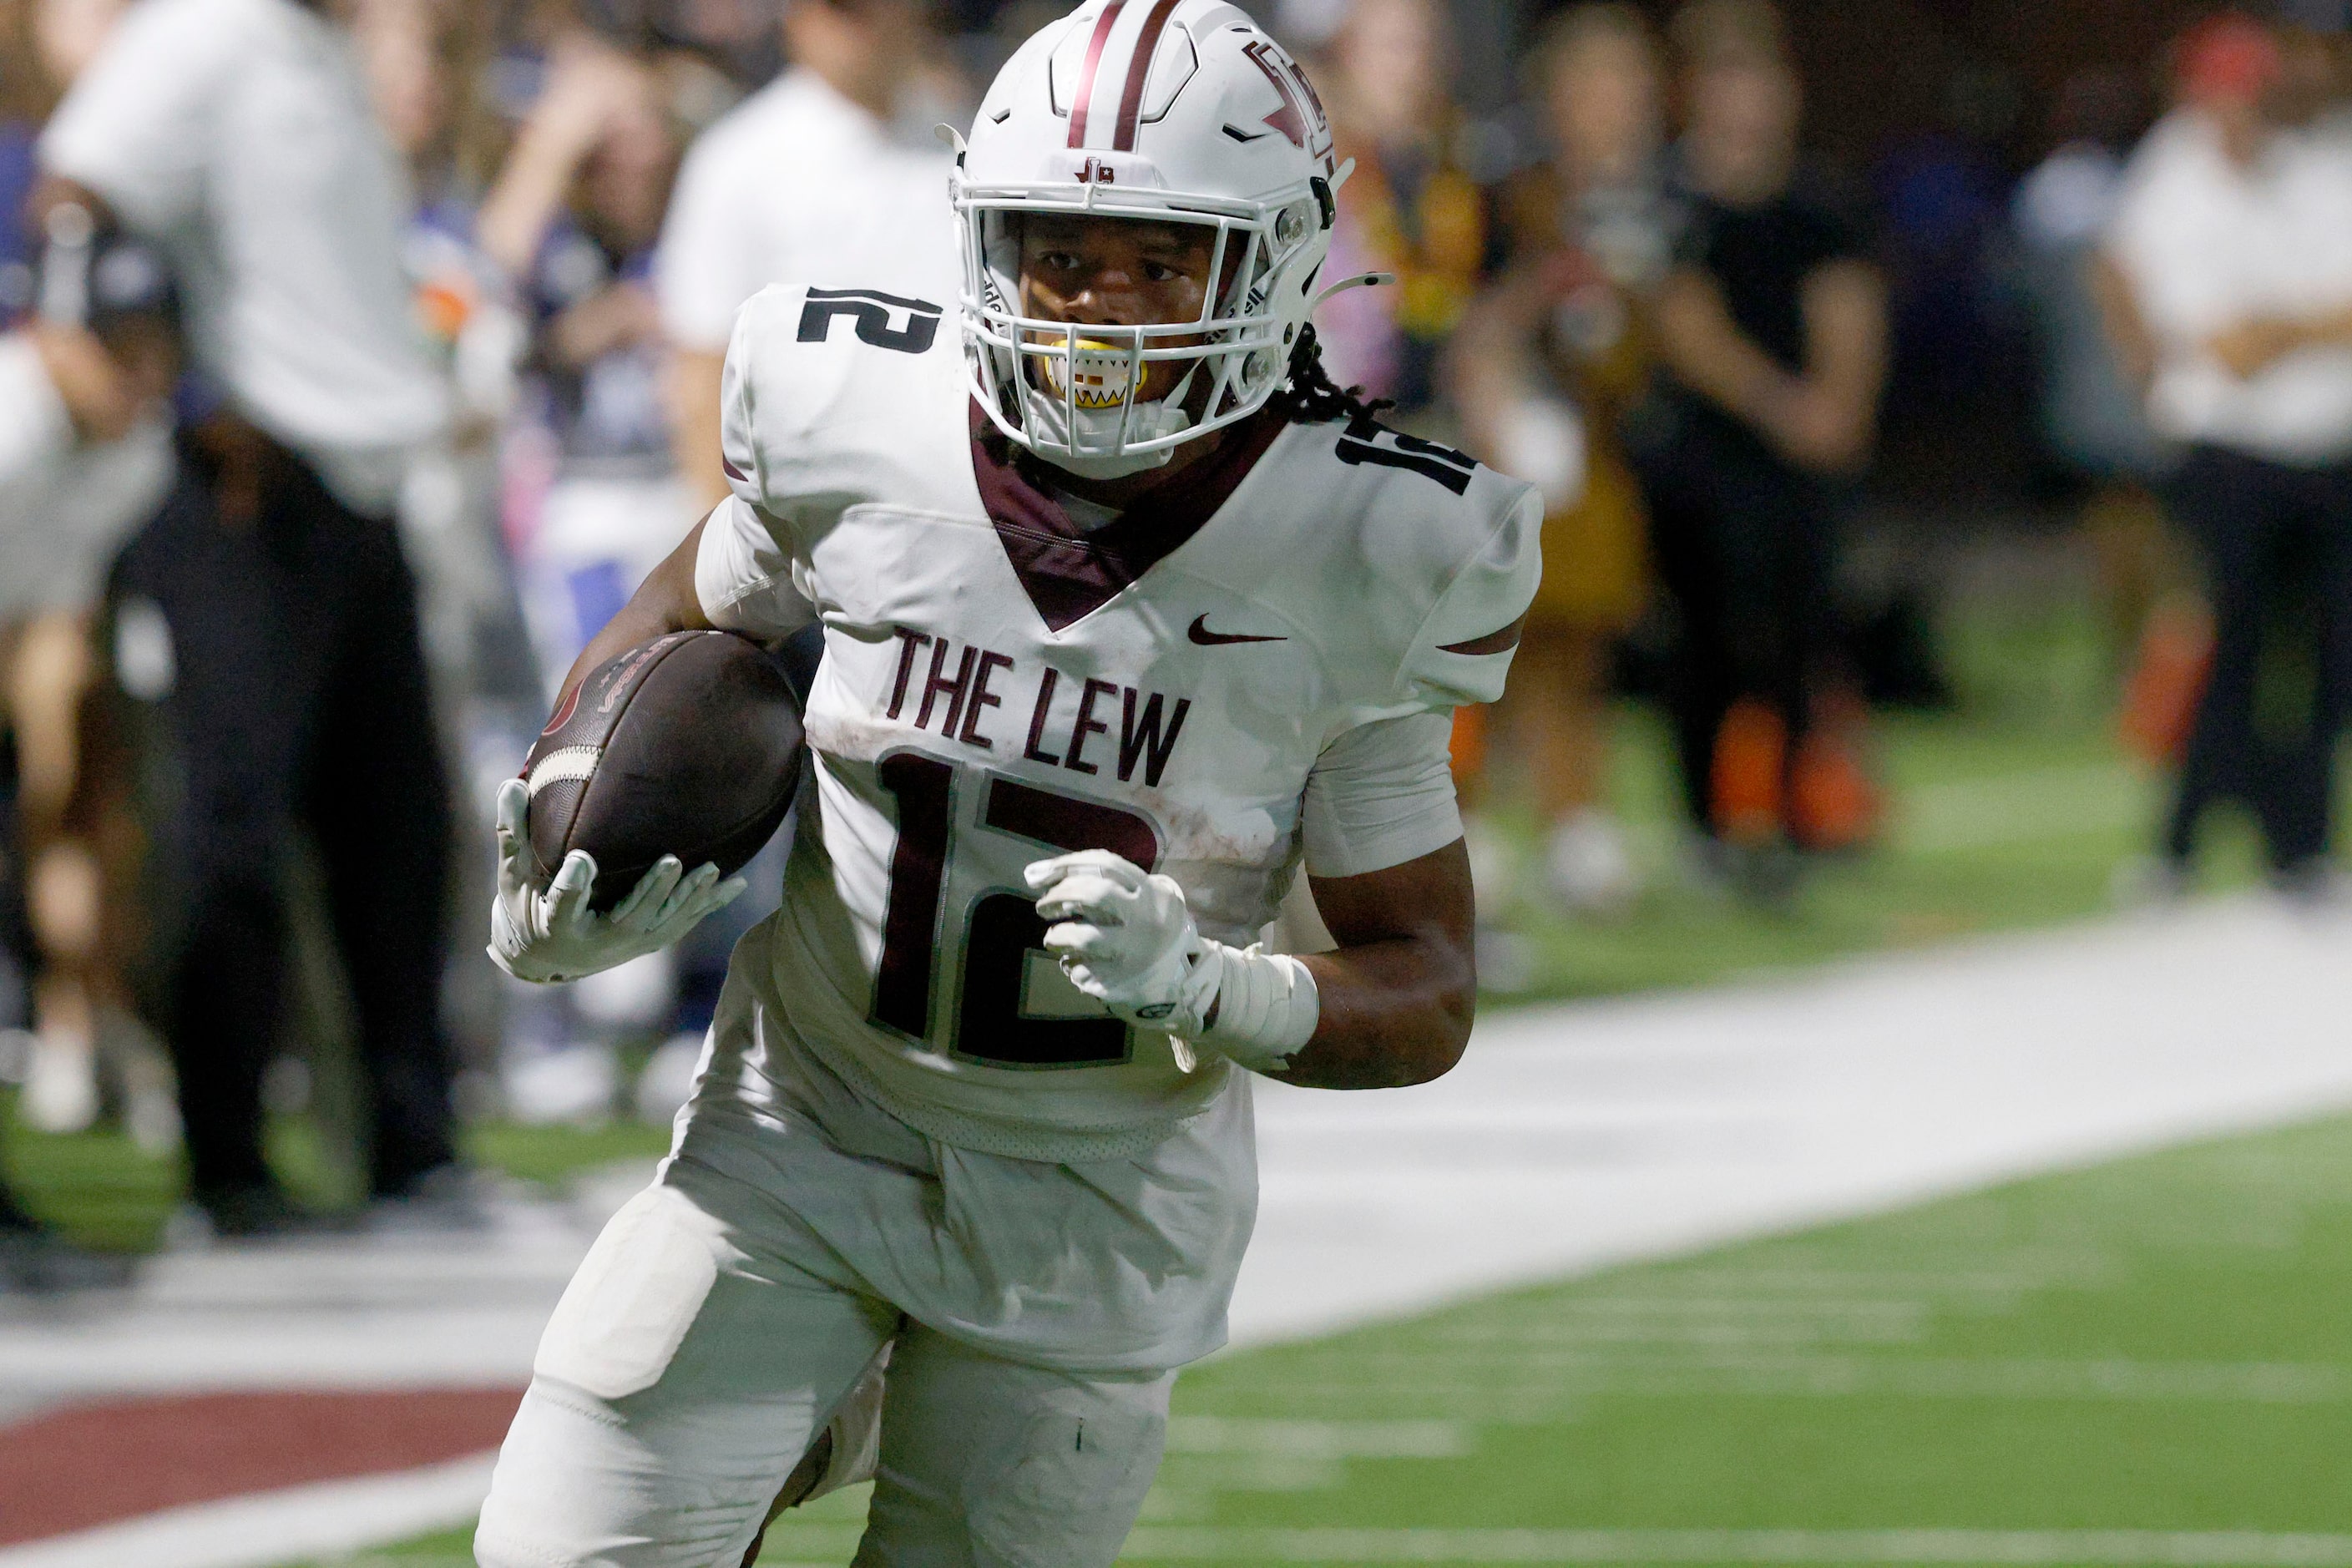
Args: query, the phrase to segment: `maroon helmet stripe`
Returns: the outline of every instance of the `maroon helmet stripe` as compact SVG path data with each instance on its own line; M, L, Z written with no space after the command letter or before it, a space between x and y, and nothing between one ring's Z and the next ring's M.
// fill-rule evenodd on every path
M1110 33L1126 0L1112 0L1099 16L1092 34L1071 110L1071 125L1067 145L1074 149L1085 147L1090 102L1101 58Z
M1127 75L1114 141L1114 151L1131 152L1135 148L1140 110L1153 61L1166 22L1179 0L1158 0L1140 32Z

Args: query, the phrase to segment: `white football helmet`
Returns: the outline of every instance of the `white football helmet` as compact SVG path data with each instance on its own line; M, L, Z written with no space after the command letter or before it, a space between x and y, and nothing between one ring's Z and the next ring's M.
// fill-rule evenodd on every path
M974 395L1003 433L1055 465L1087 477L1112 478L1165 464L1175 447L1253 415L1282 386L1329 246L1338 184L1328 120L1299 65L1241 10L1223 0L1090 0L1027 40L997 77L960 153L951 188L963 255L962 326ZM1022 314L1020 218L1042 213L1200 225L1215 230L1212 277L1198 320L1145 326L1083 326ZM1131 396L1158 361L1182 366L1170 393L1147 404Z

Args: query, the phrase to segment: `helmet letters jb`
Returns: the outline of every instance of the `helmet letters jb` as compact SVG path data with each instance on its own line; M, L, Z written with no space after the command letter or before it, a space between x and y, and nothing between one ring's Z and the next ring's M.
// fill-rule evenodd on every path
M1003 434L1056 465L1089 477L1113 478L1164 464L1175 447L1256 413L1283 384L1328 251L1338 184L1328 118L1303 71L1246 14L1222 0L1091 0L1027 40L992 83L959 158L952 191L961 247L963 333L975 396ZM1213 232L1211 279L1198 320L1141 326L1079 325L1022 314L1020 222L1037 213L1197 225ZM1159 363L1171 392L1149 403L1132 396Z

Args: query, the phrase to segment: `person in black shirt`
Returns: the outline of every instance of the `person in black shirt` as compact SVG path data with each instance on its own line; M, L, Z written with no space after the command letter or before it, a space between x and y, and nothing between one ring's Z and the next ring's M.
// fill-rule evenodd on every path
M1688 124L1681 153L1688 207L1676 263L1658 304L1662 371L1655 393L1630 416L1628 437L1649 502L1658 573L1681 620L1671 700L1688 808L1712 859L1738 868L1785 868L1787 848L1830 848L1855 841L1872 814L1867 783L1825 720L1825 674L1832 658L1832 527L1836 490L1869 460L1885 362L1885 291L1858 229L1800 179L1795 151L1801 97L1777 12L1762 0L1697 0L1676 16L1673 36L1684 67Z

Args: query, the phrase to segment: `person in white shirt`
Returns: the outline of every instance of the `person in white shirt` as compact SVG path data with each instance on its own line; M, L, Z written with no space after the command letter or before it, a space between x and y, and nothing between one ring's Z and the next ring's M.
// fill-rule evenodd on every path
M298 820L308 826L326 863L330 908L352 994L372 1100L369 1184L389 1215L462 1209L452 1138L449 1058L439 1016L450 807L418 637L415 585L390 517L411 452L443 426L446 399L414 326L399 244L408 203L397 158L376 122L349 33L317 6L289 0L143 0L125 16L64 100L42 138L38 211L78 203L164 250L182 289L188 353L215 405L190 412L181 486L117 563L110 608L152 627L167 650L152 696L184 779L182 807L161 833L156 861L178 878L157 954L162 1023L177 1063L195 1221L219 1235L265 1235L307 1223L274 1181L260 1149L260 1083L282 1005L285 861Z
M778 279L838 278L850 286L881 268L927 279L923 298L952 300L956 287L954 240L937 200L951 167L912 86L925 35L919 8L908 0L794 0L782 23L792 67L703 134L687 156L660 245L655 278L663 322L674 352L672 416L679 465L705 510L730 493L720 463L720 375L737 310L755 294Z
M32 990L35 1035L19 1112L31 1124L56 1131L85 1128L98 1112L96 1062L100 1019L122 1017L121 976L107 943L92 835L68 832L73 807L89 803L82 718L93 672L89 617L108 564L125 533L151 515L173 479L168 397L176 360L170 279L155 256L134 245L52 247L43 259L51 285L34 291L61 312L0 336L0 687L18 752L15 843L36 950ZM126 1281L129 1270L71 1247L28 1215L0 1176L0 1294L98 1288ZM142 1048L135 1062L118 1058L131 1099L126 1121L142 1142L168 1135L173 1118L169 1096Z
M100 1038L131 1042L122 973L100 934L110 929L98 849L106 837L88 818L109 782L88 768L86 710L97 670L90 619L116 551L160 506L174 478L169 399L178 363L175 299L168 271L152 247L96 232L84 213L62 208L42 249L34 294L43 313L0 341L0 680L19 763L14 827L34 961L29 990L35 1034L20 1110L30 1123L52 1131L83 1131L100 1113ZM131 1092L131 1123L146 1142L170 1138L175 1115L142 1047L110 1053Z
M2170 490L2174 508L2204 554L2215 613L2215 649L2163 844L2162 879L2169 885L2185 879L2204 809L2221 797L2242 798L2260 819L2273 875L2288 890L2326 889L2334 752L2352 669L2352 148L2311 128L2320 103L2302 99L2279 37L2243 16L2224 16L2191 33L2181 52L2180 105L2151 132L2134 158L2101 260L2111 327L2123 357L2145 381L2153 426L2189 449Z

